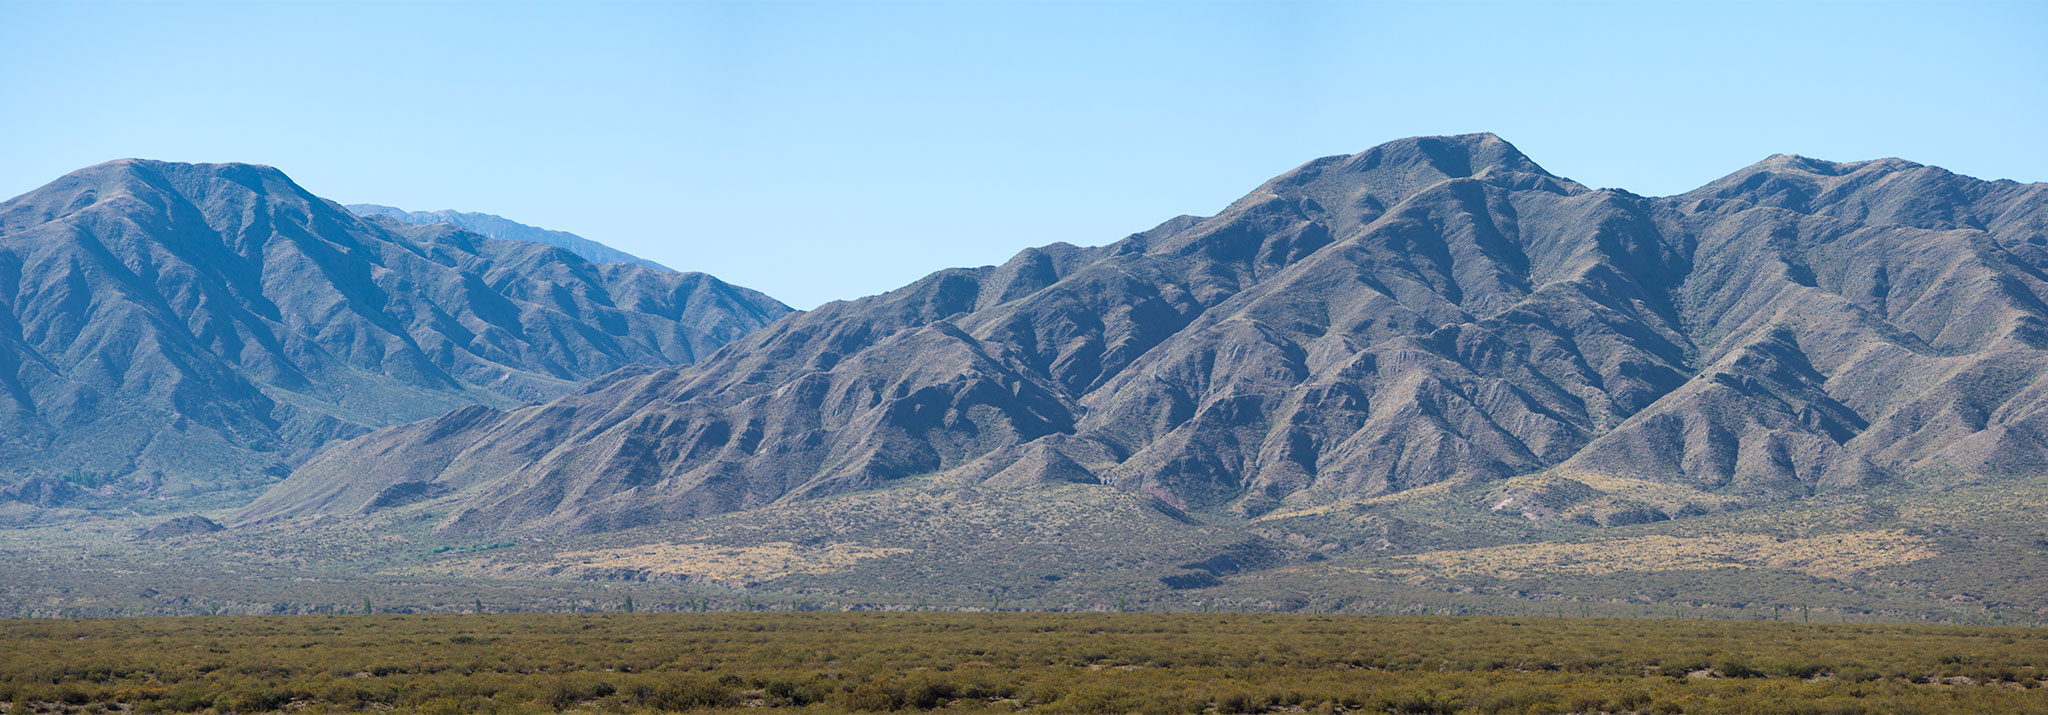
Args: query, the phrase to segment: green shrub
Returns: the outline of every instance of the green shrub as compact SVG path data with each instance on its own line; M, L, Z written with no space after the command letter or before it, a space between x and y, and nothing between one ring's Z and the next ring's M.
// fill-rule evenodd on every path
M1726 677L1737 678L1760 678L1766 676L1764 672L1743 661L1731 658L1724 658L1716 663L1715 668L1719 673Z
M951 683L932 681L924 681L909 685L905 694L906 705L920 709L932 709L952 699L957 691Z
M877 681L871 681L858 685L843 697L842 702L848 709L858 711L894 711L903 709L907 701L907 695L901 686L893 683Z
M1135 694L1115 689L1092 685L1071 690L1061 699L1048 705L1046 710L1062 713L1111 714L1135 712L1140 702Z
M644 697L641 704L653 709L669 711L683 711L701 708L726 707L737 704L737 699L731 687L716 682L694 679L684 679L667 683L654 689Z
M766 695L782 704L797 706L804 706L824 700L817 690L805 684L793 680L779 679L768 682L763 689Z
M419 710L423 715L462 715L479 711L476 703L459 698L449 697L441 697L428 700L420 705Z
M1215 702L1215 709L1220 713L1238 714L1260 712L1264 710L1264 703L1259 699L1246 692L1233 692L1218 697Z
M550 692L545 701L548 706L558 711L567 709L585 700L585 694L581 689L569 684L557 684Z
M1383 701L1384 708L1387 712L1405 715L1449 715L1462 709L1463 703L1458 697L1441 695L1434 692L1412 693L1397 694Z
M58 703L76 706L85 704L91 700L90 696L78 687L66 685L58 688L49 695L49 700Z
M1824 663L1809 661L1791 661L1778 663L1769 669L1787 677L1804 680L1829 672L1830 666Z
M1084 614L924 614L540 614L171 619L61 622L0 621L0 696L12 695L12 713L60 700L52 710L158 712L358 711L525 712L565 710L614 713L700 710L755 705L817 711L938 709L1164 713L1308 711L1437 713L1442 712L1892 712L1955 713L2040 711L2046 636L2030 629L1579 620L1527 622L1419 617ZM1732 679L1695 680L1684 676L1711 666ZM1976 684L1940 682L1962 674Z
M1204 698L1184 692L1157 692L1147 694L1135 711L1141 715L1191 715L1205 712L1209 707L1208 701Z

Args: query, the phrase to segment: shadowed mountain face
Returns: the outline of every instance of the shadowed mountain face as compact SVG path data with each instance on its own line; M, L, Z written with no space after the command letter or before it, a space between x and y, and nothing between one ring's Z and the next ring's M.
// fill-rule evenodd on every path
M791 316L691 368L622 370L547 404L508 410L480 407L374 433L324 452L243 512L244 522L310 513L358 513L428 498L444 499L451 532L592 531L749 508L940 472L1000 484L1052 481L1098 482L1155 495L1176 506L1256 513L1392 494L1432 484L1471 485L1546 470L1588 486L1560 491L1610 514L1676 513L1798 498L1817 490L1932 474L2037 472L2048 468L2048 186L1981 181L1898 160L1840 164L1779 155L1686 195L1651 199L1554 177L1501 139L1487 134L1404 140L1303 165L1208 218L1181 217L1108 246L1030 248L1001 266L941 271L900 290ZM1644 484L1701 497L1701 504L1638 501Z
M0 481L42 485L30 491L45 502L55 495L170 498L243 488L275 480L317 448L334 440L476 404L507 406L558 396L581 382L631 364L688 364L789 311L777 301L704 275L589 262L552 246L490 239L446 225L418 226L358 217L308 193L274 168L236 164L200 165L124 160L82 170L0 205Z
M564 249L593 263L630 263L668 271L665 266L571 233L540 228L519 223L496 215L448 210L434 211L408 211L394 207L372 204L351 204L344 207L359 216L381 216L409 224L424 225L446 223L493 238L541 243Z

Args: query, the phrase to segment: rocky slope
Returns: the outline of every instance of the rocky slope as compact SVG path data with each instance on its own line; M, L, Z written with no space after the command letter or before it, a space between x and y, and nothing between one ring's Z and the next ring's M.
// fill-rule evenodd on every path
M1345 502L1440 484L1484 490L1504 478L1541 472L1574 484L1546 489L1541 514L1625 522L1794 499L1822 490L1959 473L2030 473L2048 466L2048 186L1982 181L1895 159L1843 164L1778 155L1688 194L1654 199L1555 177L1495 135L1414 138L1311 162L1268 183L1211 218L1180 217L1107 246L1030 248L1002 266L945 270L891 293L828 305L749 335L713 359L682 369L625 368L550 403L508 410L481 406L374 433L324 452L244 511L243 523L314 513L363 513L430 499L451 533L588 532L745 509L941 472L1000 485L1048 481L1103 482L1194 510L1228 508L1247 515Z
M628 263L666 270L665 266L572 233L534 227L490 214L448 210L432 211L408 211L394 207L375 204L349 204L344 207L359 216L380 216L415 225L446 223L493 238L541 243L561 248L594 263Z
M767 296L705 276L620 264L594 264L555 247L487 238L446 225L418 226L358 216L310 194L272 167L121 160L84 169L0 205L0 481L15 500L53 506L87 497L151 501L227 493L274 481L326 443L478 403L504 407L556 397L589 379L633 364L686 365L789 312Z

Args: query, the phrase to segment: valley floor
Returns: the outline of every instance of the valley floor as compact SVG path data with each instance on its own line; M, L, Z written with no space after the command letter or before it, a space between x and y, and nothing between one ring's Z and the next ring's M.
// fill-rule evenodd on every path
M1603 527L1488 509L1502 492L1534 490L1520 479L1462 490L1416 489L1390 497L1249 519L1163 509L1145 496L1093 484L993 490L932 479L714 517L585 535L547 538L450 538L432 529L445 516L426 505L367 517L309 519L154 540L137 538L164 517L103 517L0 530L0 618L303 615L385 613L611 612L634 600L641 612L861 611L1284 612L1312 614L1715 619L1785 622L2035 625L2048 624L2048 538L2036 506L2048 502L2048 478L1821 495L1801 502L1640 524Z
M1385 713L2048 712L2048 630L2021 628L1662 620L1247 614L787 613L409 615L0 620L0 712L531 712L629 712L787 708L823 712L904 710L1179 713L1304 712Z

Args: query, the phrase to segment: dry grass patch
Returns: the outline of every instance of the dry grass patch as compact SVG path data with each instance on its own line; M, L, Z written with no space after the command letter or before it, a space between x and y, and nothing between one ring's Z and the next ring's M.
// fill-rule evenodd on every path
M1574 470L1553 470L1548 476L1572 480L1614 497L1629 499L1662 506L1677 507L1688 505L1699 505L1705 507L1716 507L1736 503L1738 499L1703 491L1680 485L1626 477L1603 473Z
M806 547L787 542L772 542L751 546L733 546L700 542L650 544L641 546L561 553L550 565L570 565L602 570L626 569L666 575L697 576L730 581L766 581L794 574L826 573L842 570L860 561L911 552L905 548L871 547L848 543L836 543L818 547Z
M488 556L460 558L418 568L422 571L447 574L486 575L585 575L605 573L630 572L681 579L699 579L738 583L763 582L797 574L817 574L841 571L861 561L910 552L910 549L842 543L813 547L778 541L746 546L738 546L696 541L645 544L627 547L560 552L545 560L512 562Z
M1279 510L1253 518L1252 522L1264 522L1334 513L1338 511L1410 501L1433 497L1445 497L1453 494L1455 485L1450 482L1438 482L1388 494L1360 499L1339 501L1330 504L1291 510Z
M1655 535L1577 543L1541 543L1429 552L1403 557L1448 576L1484 576L1510 578L1539 574L1605 574L1630 571L1645 572L1760 567L1796 571L1824 578L1841 578L1872 569L1909 563L1938 555L1929 540L1900 530L1877 530L1788 539L1759 534L1735 534L1695 537Z

